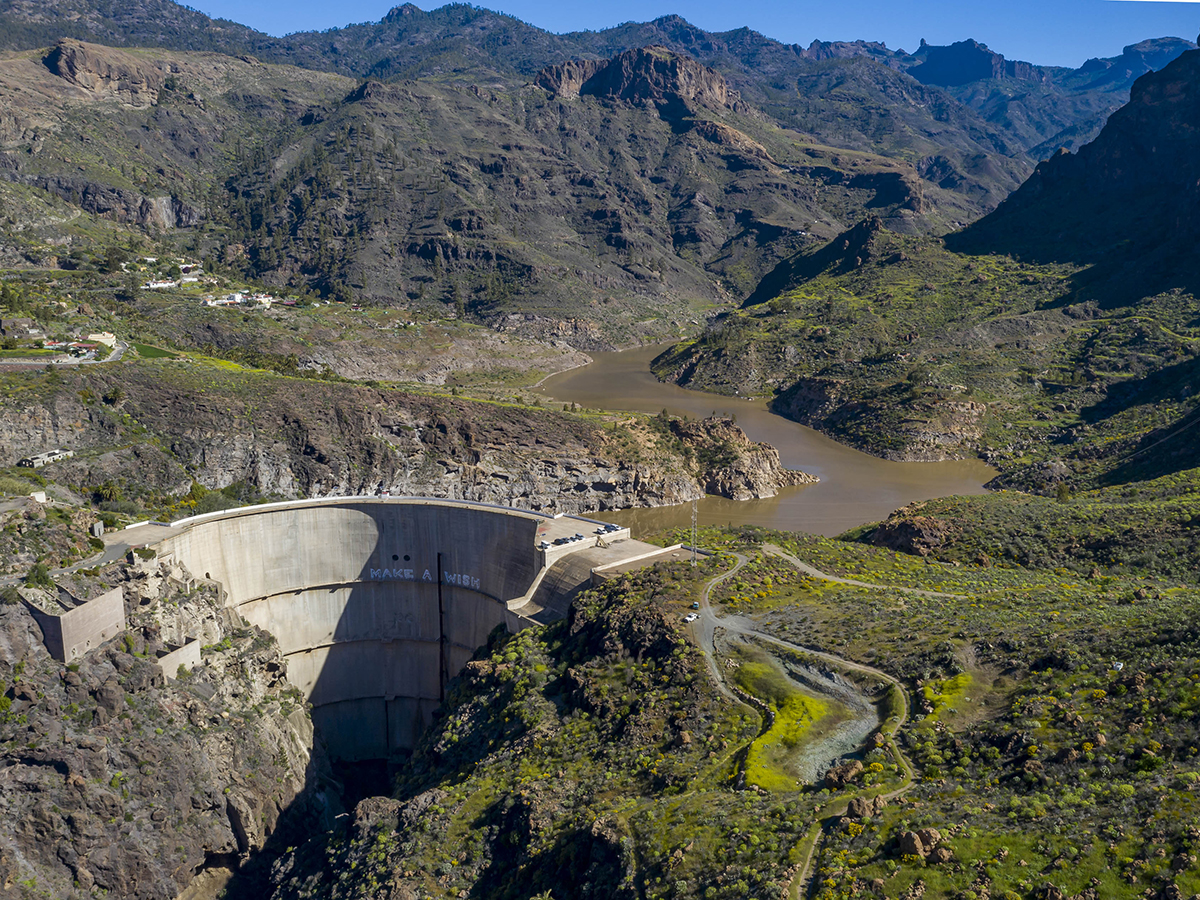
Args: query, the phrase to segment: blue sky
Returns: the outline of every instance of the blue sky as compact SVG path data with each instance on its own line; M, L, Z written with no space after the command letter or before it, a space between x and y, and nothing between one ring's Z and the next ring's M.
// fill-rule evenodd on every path
M915 49L922 37L937 45L973 37L1010 58L1043 64L1077 66L1092 56L1117 56L1123 46L1151 37L1174 36L1195 40L1200 29L1200 2L1161 2L1157 0L1016 0L985 2L974 0L854 0L850 2L765 0L733 3L724 0L624 0L590 4L544 0L501 0L478 3L554 32L604 28L627 21L645 21L673 12L710 31L723 31L745 25L781 41L806 45L813 40L882 40L891 48ZM348 0L335 4L313 0L190 0L189 4L214 17L228 18L277 36L300 30L321 30L354 22L378 21L396 1ZM416 5L428 10L442 4L425 1Z

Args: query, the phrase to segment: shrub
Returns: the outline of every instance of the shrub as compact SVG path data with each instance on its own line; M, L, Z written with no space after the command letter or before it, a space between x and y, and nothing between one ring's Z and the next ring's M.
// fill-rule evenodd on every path
M30 569L25 578L25 583L31 586L50 589L55 586L48 567L43 563L40 562L33 565Z

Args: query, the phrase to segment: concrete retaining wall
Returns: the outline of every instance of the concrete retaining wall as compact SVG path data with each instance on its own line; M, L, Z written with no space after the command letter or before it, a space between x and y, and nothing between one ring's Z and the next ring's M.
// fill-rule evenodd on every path
M72 662L92 649L126 630L126 622L122 589L118 587L59 615L50 614L30 604L28 608L42 630L44 644L53 658L66 663Z
M165 678L176 679L181 665L190 670L201 663L201 644L199 640L191 640L182 646L158 658L156 662Z

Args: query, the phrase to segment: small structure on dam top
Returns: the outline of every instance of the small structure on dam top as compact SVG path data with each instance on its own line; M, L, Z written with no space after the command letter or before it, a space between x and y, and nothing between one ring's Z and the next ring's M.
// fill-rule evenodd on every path
M249 622L274 634L288 663L288 678L313 705L313 718L333 756L348 760L383 758L410 749L444 697L446 686L499 624L513 630L563 617L572 595L591 584L594 571L632 563L644 565L683 554L632 540L627 529L576 516L550 517L516 509L467 502L418 498L353 497L270 504L198 516L168 525L145 525L109 536L110 542L152 546L163 562L184 565L194 575L220 584L226 603Z

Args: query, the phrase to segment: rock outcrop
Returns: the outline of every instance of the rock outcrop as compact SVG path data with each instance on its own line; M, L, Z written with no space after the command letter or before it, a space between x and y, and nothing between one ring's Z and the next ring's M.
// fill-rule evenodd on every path
M815 483L819 479L801 471L784 469L780 464L778 450L768 444L751 441L732 420L714 416L698 421L672 420L670 426L673 433L696 455L701 472L701 481L706 493L738 500L767 498L775 496L783 487Z
M848 760L830 768L826 774L824 780L825 787L831 789L841 789L849 784L863 772L864 766L861 760Z
M930 863L941 864L953 860L953 851L942 843L943 837L936 828L927 827L912 831L902 831L898 838L898 849L902 855L922 858Z
M84 451L55 471L59 479L86 489L109 481L178 494L187 493L194 479L211 490L244 482L262 494L303 497L390 493L491 502L553 512L579 513L620 508L674 505L712 493L737 499L774 496L782 486L809 482L810 477L781 468L775 449L751 442L732 422L679 423L671 441L661 443L644 420L631 419L616 430L547 410L486 405L455 398L436 398L356 386L273 378L256 379L256 397L236 382L213 384L197 395L137 367L96 367L69 375L72 384L52 398L32 405L0 405L0 460L12 463L35 449L61 445ZM120 412L83 396L102 396L119 382L127 397ZM128 416L158 437L157 445L129 433Z
M920 503L896 511L872 532L869 538L870 543L896 551L922 556L926 556L942 547L954 538L957 530L951 522L931 516L917 514Z
M690 58L673 52L662 46L650 46L627 51L609 60L571 61L542 69L533 82L558 97L566 98L588 95L636 104L649 101L658 104L679 101L688 104L693 103L719 109L733 106L739 95L729 87L722 75Z
M860 797L854 797L849 801L847 809L847 816L853 819L861 819L878 815L888 805L885 798L878 795L872 798Z
M933 84L943 86L955 86L986 79L1010 79L1040 83L1049 82L1049 75L1043 68L1024 62L1009 60L975 40L965 40L946 46L932 46L921 40L921 52L926 53L924 62L911 69L908 73L924 84Z
M169 196L150 197L129 189L102 184L80 177L61 175L37 175L25 177L18 176L11 179L46 190L92 214L113 220L147 226L161 230L194 226L200 222L201 214L198 209L176 198Z
M243 626L229 610L220 608L214 589L182 592L177 581L155 564L110 567L97 578L106 586L123 586L130 630L88 653L76 663L65 667L46 654L37 626L23 605L0 605L0 683L12 699L0 713L0 815L9 825L0 831L0 894L19 882L34 883L49 895L71 900L98 895L162 900L175 897L199 874L260 848L281 825L283 810L300 826L327 827L338 810L328 801L305 793L306 779L329 769L318 751L314 756L312 725L295 691L286 684L284 663L271 637ZM169 630L172 641L185 636L211 642L198 665L180 680L166 682L154 661Z
M132 54L110 47L63 38L43 60L51 72L99 99L115 100L126 105L139 108L155 105L165 80L157 69L144 65Z

